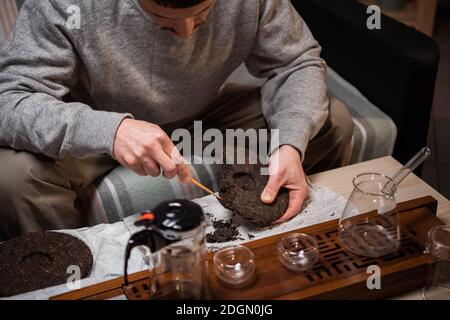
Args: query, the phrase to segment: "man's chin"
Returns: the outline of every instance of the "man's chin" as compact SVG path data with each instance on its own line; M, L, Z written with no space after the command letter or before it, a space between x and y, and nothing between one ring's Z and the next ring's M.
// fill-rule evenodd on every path
M189 38L195 34L197 32L198 28L197 26L192 33L193 34L185 35L181 35L174 30L175 29L167 28L160 28L165 31L166 31L179 38L185 38L183 39Z

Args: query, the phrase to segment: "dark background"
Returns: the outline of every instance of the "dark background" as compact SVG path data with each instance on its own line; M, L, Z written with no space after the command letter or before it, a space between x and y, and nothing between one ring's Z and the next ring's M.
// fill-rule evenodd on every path
M438 42L440 50L440 62L437 77L433 106L431 113L430 124L428 138L428 144L432 149L432 154L425 164L423 168L422 178L448 198L450 198L450 1L440 1L437 16L435 27L434 39Z

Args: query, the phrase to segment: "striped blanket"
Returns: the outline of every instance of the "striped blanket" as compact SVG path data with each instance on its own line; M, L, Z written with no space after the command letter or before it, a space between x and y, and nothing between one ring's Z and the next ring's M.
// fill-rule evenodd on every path
M130 170L121 167L117 167L100 181L96 184L85 190L80 195L82 208L87 218L87 225L95 225L101 223L113 223L119 221L133 214L139 213L153 208L162 201L179 198L188 199L194 199L207 195L204 191L192 184L184 185L178 182L177 178L169 180L162 176L156 177L145 177L139 176ZM218 192L218 184L216 178L216 167L208 164L194 164L190 166L192 177L210 189Z

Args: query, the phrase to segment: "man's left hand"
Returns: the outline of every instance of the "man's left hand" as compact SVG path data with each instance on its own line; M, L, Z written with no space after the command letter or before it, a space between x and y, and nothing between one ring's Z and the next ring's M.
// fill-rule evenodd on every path
M289 205L282 217L274 223L284 222L299 213L303 203L308 195L308 187L302 165L300 154L295 148L289 145L283 145L270 157L269 164L269 172L270 176L267 184L261 195L261 201L267 204L272 203L275 199L281 186L289 190Z

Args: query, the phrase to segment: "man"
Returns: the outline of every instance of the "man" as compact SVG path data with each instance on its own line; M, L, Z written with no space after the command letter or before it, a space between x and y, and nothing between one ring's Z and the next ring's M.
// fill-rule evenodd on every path
M308 191L303 169L318 171L344 165L348 160L352 127L351 118L343 106L335 101L330 104L326 94L324 61L320 57L320 47L301 18L288 0L57 0L28 0L21 10L14 30L0 50L0 190L0 230L5 238L41 229L78 228L83 217L76 204L77 193L120 163L140 175L176 177L186 184L190 178L188 167L171 154L174 146L168 135L175 129L183 127L190 128L194 120L201 120L211 128L270 128L279 130L279 145L271 155L271 163L278 163L277 170L271 170L269 181L261 196L262 202L271 203L282 185L290 190L289 208L279 221L284 221L298 213ZM223 88L223 82L243 62L254 76L268 79L260 90Z

